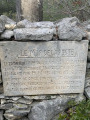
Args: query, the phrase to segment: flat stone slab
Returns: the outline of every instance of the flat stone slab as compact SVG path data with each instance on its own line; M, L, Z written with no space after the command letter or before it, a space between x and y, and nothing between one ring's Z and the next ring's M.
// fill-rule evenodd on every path
M84 89L85 76L86 72L87 50L88 51L88 40L84 40L79 42L75 41L59 41L39 42L22 42L10 41L5 43L1 43L0 46L2 49L1 67L2 71L2 76L4 88L4 92L5 96L11 96L30 95L50 94L80 93L83 93Z

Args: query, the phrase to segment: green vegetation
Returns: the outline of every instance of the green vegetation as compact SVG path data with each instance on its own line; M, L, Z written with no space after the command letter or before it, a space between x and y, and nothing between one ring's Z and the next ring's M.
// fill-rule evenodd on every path
M43 21L55 21L61 19L65 17L70 17L75 16L81 20L81 21L85 21L89 19L90 19L90 4L89 0L43 0ZM4 14L13 19L16 19L16 0L0 0L0 15L3 14Z
M7 16L13 19L17 18L16 17L16 11L15 0L0 0L0 15L2 15L2 14Z
M76 103L73 101L69 102L69 107L67 111L66 109L66 112L59 115L59 116L58 120L90 120L90 100L86 101L84 101L80 102L77 106Z

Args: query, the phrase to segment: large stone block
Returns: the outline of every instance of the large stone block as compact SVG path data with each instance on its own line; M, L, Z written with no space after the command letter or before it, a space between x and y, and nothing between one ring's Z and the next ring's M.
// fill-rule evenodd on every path
M5 44L1 43L0 46L2 49L1 67L2 71L2 75L4 87L4 94L7 96L27 95L52 94L71 93L83 93L84 89L84 87L86 68L87 55L88 47L88 42L87 40L79 42L75 41L59 41L39 42L17 42L13 41L4 43Z
M54 28L19 28L21 29L16 29L14 30L14 34L15 40L23 40L21 41L25 40L23 41L28 40L46 40L44 41L52 40L53 39L53 35L56 34L56 29Z
M80 22L76 17L73 17L69 18L65 18L61 20L61 21L56 24L58 28L58 33L59 39L63 40L67 40L69 41L72 40L70 41L75 40L81 40L86 37L87 37L87 33L86 32L83 28L82 26L81 28Z

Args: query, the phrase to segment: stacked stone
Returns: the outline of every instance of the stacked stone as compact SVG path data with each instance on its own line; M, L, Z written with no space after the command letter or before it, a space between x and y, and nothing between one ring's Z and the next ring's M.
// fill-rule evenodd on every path
M54 40L62 40L75 41L75 40L79 41L85 39L87 39L87 32L82 26L80 23L80 21L75 17L69 18L65 18L59 21L55 22L37 22L31 23L30 21L26 20L27 19L21 21L17 23L7 17L3 15L1 15L0 18L0 35L1 33L0 39L3 40L10 40L23 41L40 40L38 41L43 40L47 41Z
M55 116L66 109L68 105L67 106L68 101L72 100L73 99L77 102L84 100L87 98L90 98L90 44L89 47L88 60L87 69L87 76L85 84L85 90L86 98L83 94L79 94L59 95L51 95L31 96L8 97L4 96L3 87L2 77L0 68L0 120L52 120L50 119L55 120ZM89 39L89 31L87 31L87 29L80 24L79 20L75 17L70 18L66 18L56 22L41 22L31 23L30 21L26 20L21 21L17 23L7 17L3 15L1 16L0 17L0 40L3 41L9 40L24 41L39 40L39 41L43 40L48 41L56 40L75 41L75 40L80 41L85 39ZM1 67L1 63L0 65Z

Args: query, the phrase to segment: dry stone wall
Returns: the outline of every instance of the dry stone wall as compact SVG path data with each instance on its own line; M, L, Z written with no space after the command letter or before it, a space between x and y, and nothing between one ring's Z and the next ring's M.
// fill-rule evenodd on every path
M32 23L26 19L21 21L17 23L7 17L1 14L0 19L0 120L55 120L54 117L58 114L66 109L68 105L67 106L68 101L72 100L72 99L78 102L86 99L90 99L90 43L88 44L90 40L90 21L85 21L87 22L82 23L75 17L69 18L65 18L59 21L53 22L36 22ZM35 93L35 88L34 91L34 96L33 93L33 89L31 94L29 89L28 93L24 92L18 93L18 88L22 86L21 84L20 86L20 81L18 80L19 83L17 89L16 87L17 92L16 94L14 90L7 90L9 89L17 86L13 76L15 76L16 68L16 63L17 62L11 63L13 58L13 61L19 60L17 58L19 52L23 49L22 55L27 58L27 56L32 57L30 56L35 57L34 60L41 56L47 57L51 57L51 53L49 50L47 54L39 54L29 53L23 48L36 49L34 45L37 45L37 49L38 51L42 46L42 51L44 48L48 49L48 48L53 51L55 49L56 43L58 47L58 52L61 47L63 51L62 53L55 54L55 50L52 57L56 57L55 55L59 56L62 60L63 65L63 69L68 67L68 68L69 69L65 70L70 72L68 75L73 71L69 71L70 67L68 64L63 61L64 59L68 61L69 59L70 64L72 67L72 69L76 71L76 74L80 74L76 80L73 80L69 79L74 82L76 81L80 81L80 83L83 83L84 87L81 91L79 91L81 87L79 85L78 88L78 92L73 92L66 94L68 92L63 92L63 94L60 93L56 94L50 94L50 90L49 89L49 94L41 94ZM55 72L56 69L58 73L58 68L57 68L53 71L49 65L55 65L55 61L60 63L60 65L62 65L57 57L51 62L51 60L48 65L49 58L47 61L46 58L38 60L38 61L42 63L46 61L44 68L45 68L47 64L47 69L48 67L50 72L51 71ZM50 78L49 73L46 73L44 77L44 81L46 81L46 76L49 77L48 81L53 80L58 82L58 79L63 76L57 75L55 80L52 72L52 79ZM20 72L19 76L22 82L23 80L28 82L28 79L25 79L21 77L25 75L22 75ZM27 73L29 72L29 74L30 74L30 64L26 64L28 65L28 69L26 69ZM70 51L66 51L66 48L70 48L74 48L75 53L70 49ZM72 61L74 56L75 58L73 65L70 61L72 58ZM13 67L8 66L7 62L9 59L10 65L13 65ZM26 58L24 58L24 59L23 63L21 62L17 63L19 64L24 64ZM86 59L87 61L87 74L86 71ZM88 49L88 56L87 53L87 45L89 46ZM34 78L34 80L40 79L37 76L37 79ZM63 71L63 74L66 75L65 71ZM64 81L65 79L68 76L64 76ZM52 66L53 70L56 66ZM43 75L43 71L40 75L41 76ZM19 73L21 68L21 66L20 68L19 66ZM64 58L61 58L62 54ZM29 62L31 58L29 58L28 62ZM76 63L77 59L78 63L77 65ZM72 66L75 64L78 66ZM59 73L62 73L61 69ZM37 75L34 72L33 75ZM51 92L52 93L54 89L54 87ZM41 47L39 45L42 43ZM28 78L32 75L27 75L29 76ZM75 56L79 56L80 57L75 57ZM38 65L38 64L35 63L35 65ZM40 65L38 69L39 69L40 70ZM85 72L86 74L86 79L85 76ZM27 94L22 94L22 93L26 93ZM57 80L57 76L59 77ZM85 80L85 84L84 86L84 82ZM45 82L44 87L46 84ZM34 63L31 64L34 65ZM46 48L45 46L46 43ZM37 57L34 56L36 55ZM21 57L23 56L18 56ZM26 67L25 65L24 68ZM66 85L66 80L65 83ZM42 88L42 83L41 86Z

